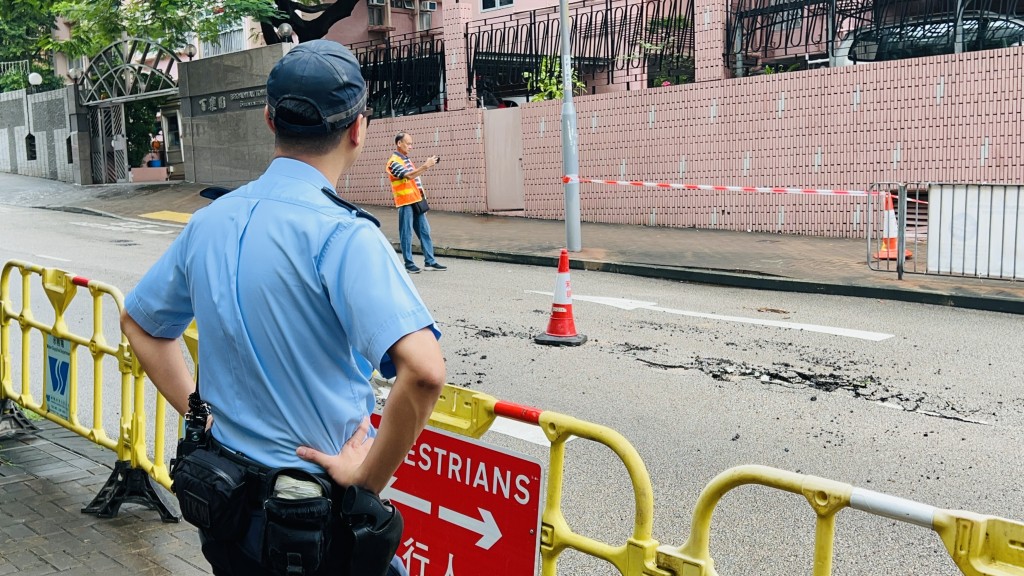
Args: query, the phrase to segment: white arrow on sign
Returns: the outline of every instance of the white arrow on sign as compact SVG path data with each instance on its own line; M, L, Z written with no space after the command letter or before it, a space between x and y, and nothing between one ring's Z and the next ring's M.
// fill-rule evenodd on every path
M641 309L661 312L678 315L700 318L800 330L861 339L878 342L894 336L890 334L826 326L724 315L713 314L681 310L659 307L656 303L608 297L578 295L574 294L572 298L576 300L596 303L611 306L630 311ZM552 292L528 290L526 292L551 296Z
M393 487L398 477L392 476L387 485L380 495L385 498L404 505L428 515L431 513L432 507L431 502L395 488Z
M503 536L491 513L483 508L477 508L480 514L481 520L467 516L444 507L439 506L438 514L441 519L481 535L480 539L476 542L477 546L485 550L489 549Z

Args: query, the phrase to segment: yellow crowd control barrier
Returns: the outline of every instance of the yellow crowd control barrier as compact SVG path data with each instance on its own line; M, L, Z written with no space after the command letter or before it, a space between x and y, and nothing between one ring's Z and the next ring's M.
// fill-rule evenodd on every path
M938 534L954 562L966 576L1024 576L1024 524L1000 518L961 511L944 510L913 501L851 486L840 482L763 466L748 465L736 467L721 473L704 488L696 504L689 537L681 547L661 546L657 553L657 565L678 576L717 576L709 550L711 516L717 503L729 491L742 485L757 484L801 495L806 498L817 517L813 574L817 576L829 576L832 570L835 516L842 509L846 507L931 529Z
M545 504L541 517L541 576L556 576L559 555L569 548L610 563L624 576L717 576L709 550L711 519L715 506L728 491L743 485L758 484L805 496L817 517L813 576L831 575L836 514L846 507L932 529L939 535L955 563L966 576L1024 576L1024 523L969 512L945 510L826 479L762 466L740 466L721 473L706 486L698 499L688 540L680 547L661 545L652 537L654 506L653 489L647 469L633 446L615 430L562 414L497 400L486 394L446 384L429 422L433 427L479 439L499 416L539 426L550 442ZM83 510L104 517L115 516L122 502L136 502L158 509L164 521L177 521L152 483L170 487L163 426L167 401L156 394L153 457L149 458L145 439L146 413L144 387L145 378L123 334L115 347L106 343L101 324L103 296L111 297L120 313L124 299L115 287L71 275L63 271L11 260L0 275L0 399L4 404L0 421L11 420L7 404L12 401L116 452L116 470L91 505ZM572 436L604 444L622 461L631 480L635 510L632 535L616 546L575 533L561 511L566 443ZM38 403L30 392L28 369L30 355L29 332L38 330L47 342L59 340L68 342L68 407L57 411L45 399ZM120 429L117 440L108 439L102 428L102 357L114 356L120 373L121 401ZM75 354L80 346L86 346L94 359L93 422L90 428L79 423L77 414L78 382ZM70 333L64 315L79 286L89 289L93 305L93 334L87 338ZM52 325L35 320L31 310L30 277L38 276L56 317ZM22 391L13 388L10 329L15 321L21 329ZM22 281L22 307L15 311L10 292L10 277L18 270ZM194 322L184 334L185 344L195 362L198 356L198 337ZM60 361L63 346L53 346Z
M624 575L666 576L670 574L655 565L658 542L652 538L654 504L652 483L644 463L635 449L624 437L610 428L557 413L497 400L488 395L447 384L429 422L433 427L479 439L499 416L539 426L551 443L545 504L541 519L541 576L557 575L557 562L561 553L569 548L606 561ZM605 445L623 461L632 483L635 509L633 532L624 544L614 545L601 542L575 532L566 521L561 509L566 442L573 437L587 439Z
M158 511L164 521L178 521L164 501L163 493L155 489L144 471L139 466L140 454L145 455L145 413L142 409L143 375L122 333L118 329L116 344L108 343L103 330L103 302L109 297L119 313L123 308L123 295L116 287L74 275L65 271L13 260L4 265L0 279L0 420L4 423L0 428L25 430L32 425L10 403L16 404L115 452L116 462L112 474L97 496L83 511L103 517L115 516L121 504L127 502L142 504ZM120 377L120 410L118 436L112 440L103 428L104 398L104 358L115 361ZM92 311L92 329L89 337L76 334L69 330L67 312L80 287L88 290ZM87 426L80 421L79 351L84 346L92 358L92 422ZM42 336L43 396L37 400L32 393L31 367L33 332ZM32 278L37 278L51 306L54 318L51 325L37 319L32 308ZM14 387L11 328L14 323L20 328L20 391ZM12 292L12 277L20 277L21 306L16 309Z

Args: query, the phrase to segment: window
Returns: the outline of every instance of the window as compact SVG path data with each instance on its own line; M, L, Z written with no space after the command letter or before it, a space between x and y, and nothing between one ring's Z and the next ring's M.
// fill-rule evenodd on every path
M381 6L368 6L368 26L385 26L384 17L384 8Z
M427 31L431 29L432 17L433 12L420 12L419 16L418 27L418 31Z
M488 10L507 7L512 6L514 0L482 0L482 10Z
M245 50L245 38L242 20L239 21L229 24L222 29L217 39L211 42L202 42L202 53L203 57L208 57Z

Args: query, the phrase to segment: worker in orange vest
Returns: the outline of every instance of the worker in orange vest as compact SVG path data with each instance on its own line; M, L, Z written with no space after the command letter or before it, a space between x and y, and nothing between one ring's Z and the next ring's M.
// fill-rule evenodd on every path
M406 270L411 274L419 273L421 269L414 263L412 256L412 237L413 231L419 239L425 260L424 268L440 271L448 269L435 259L429 224L425 215L429 208L424 197L422 183L419 177L422 173L438 163L440 157L434 156L429 158L417 169L408 156L413 143L412 135L401 131L395 136L396 150L388 160L387 169L394 197L395 205L398 209L400 244Z

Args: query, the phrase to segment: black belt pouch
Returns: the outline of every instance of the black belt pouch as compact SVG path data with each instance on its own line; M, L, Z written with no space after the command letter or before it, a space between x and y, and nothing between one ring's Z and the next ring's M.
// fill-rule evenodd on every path
M318 477L298 469L277 469L268 474L266 488L268 496L264 501L266 520L263 543L264 555L264 567L279 575L314 575L325 566L331 537L331 514L330 485ZM296 499L279 498L271 496L277 477L282 474L298 479L319 483L325 496Z
M236 537L248 527L248 508L246 500L246 471L242 466L207 448L199 448L175 462L171 469L172 489L177 498L182 515L186 521L210 533L218 539L231 539Z

